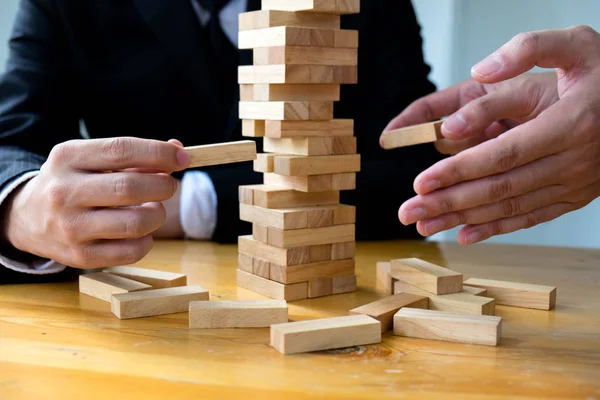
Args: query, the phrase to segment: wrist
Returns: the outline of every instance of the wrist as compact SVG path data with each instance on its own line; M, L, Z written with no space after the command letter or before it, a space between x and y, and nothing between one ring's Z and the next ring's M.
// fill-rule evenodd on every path
M25 224L19 223L25 213L27 200L32 183L37 178L35 177L30 180L17 186L7 197L0 208L0 220L5 221L1 228L0 235L0 242L6 243L8 248L14 253L12 257L24 258L28 254L26 242L25 238L28 237L21 227Z

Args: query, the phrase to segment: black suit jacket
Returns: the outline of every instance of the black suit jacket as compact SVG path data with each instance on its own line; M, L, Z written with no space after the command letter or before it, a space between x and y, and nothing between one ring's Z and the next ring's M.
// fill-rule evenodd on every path
M84 122L90 137L136 136L164 140L177 137L186 145L197 145L242 139L237 103L240 97L220 101L220 92L215 83L215 70L207 51L208 41L189 0L113 0L91 1L69 0L21 0L10 43L10 56L6 73L0 77L0 190L11 180L28 171L40 168L53 146L64 141L80 138L80 121ZM411 102L435 89L428 79L429 67L424 63L419 27L410 0L364 0L360 15L342 16L343 28L360 30L359 84L343 86L341 101L335 105L335 118L354 118L363 170L358 174L356 191L342 192L342 202L357 206L357 239L419 238L414 227L403 227L397 220L397 209L403 201L413 196L412 183L417 174L441 158L431 144L386 152L379 147L378 138L385 125ZM218 199L218 221L214 239L218 242L234 242L238 235L251 232L250 225L239 220L237 186L262 182L262 175L254 172L251 163L206 168L216 188ZM240 64L252 64L250 51L243 51ZM249 0L249 10L260 9L260 0Z

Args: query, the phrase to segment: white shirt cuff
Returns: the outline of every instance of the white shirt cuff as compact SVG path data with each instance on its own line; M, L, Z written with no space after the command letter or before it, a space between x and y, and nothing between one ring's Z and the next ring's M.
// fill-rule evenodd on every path
M181 189L181 203L180 222L186 238L201 240L210 240L214 233L217 222L217 197L215 188L208 174L201 171L191 171L185 173L182 180Z
M66 266L50 260L40 258L29 263L28 264L12 260L3 255L0 249L0 263L5 267L18 272L38 275L51 274L60 272L66 268ZM13 181L0 192L0 209L3 203L12 191L14 191L17 187L31 179L39 174L39 171L29 171Z

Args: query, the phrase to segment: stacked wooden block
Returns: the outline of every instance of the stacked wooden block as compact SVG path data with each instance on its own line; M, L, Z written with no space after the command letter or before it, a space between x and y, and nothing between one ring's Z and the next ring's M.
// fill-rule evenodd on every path
M252 235L239 237L239 264L237 280L239 286L272 298L293 301L356 291L355 261L355 207L340 204L340 191L355 189L360 163L353 120L333 119L334 102L340 101L340 85L357 83L358 32L340 29L341 15L359 13L359 0L262 0L262 10L240 14L239 49L253 49L254 64L239 67L240 98L239 111L244 137L262 137L265 154L259 154L253 168L264 175L264 185L240 186L240 218L253 224Z

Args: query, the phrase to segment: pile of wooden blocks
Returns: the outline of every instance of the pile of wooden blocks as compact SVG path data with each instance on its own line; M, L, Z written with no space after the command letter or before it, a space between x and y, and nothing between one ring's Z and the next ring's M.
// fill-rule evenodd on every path
M353 120L333 119L334 102L340 101L340 84L357 84L358 31L340 29L341 15L359 13L360 0L262 0L262 10L240 14L239 49L253 49L254 64L239 67L240 98L239 111L244 137L263 137L264 154L259 154L254 164L254 170L264 174L264 185L240 186L240 219L253 224L252 235L239 237L239 267L237 273L237 285L271 298L293 301L356 291L355 262L355 231L356 211L353 206L340 204L340 190L355 190L360 163Z

